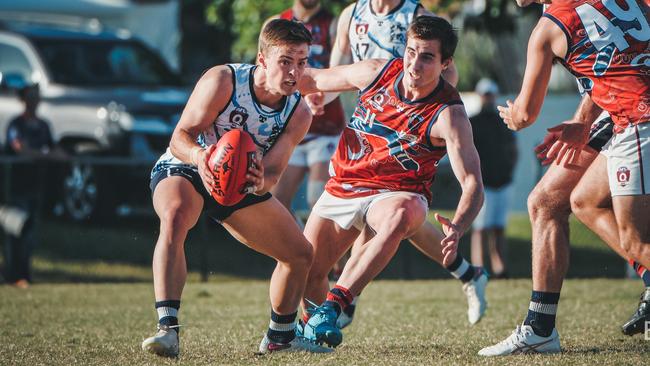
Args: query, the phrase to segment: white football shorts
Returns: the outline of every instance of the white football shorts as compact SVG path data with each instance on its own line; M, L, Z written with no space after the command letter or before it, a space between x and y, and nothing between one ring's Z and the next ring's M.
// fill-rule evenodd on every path
M603 148L603 153L607 158L607 166L610 189L612 196L637 195L643 195L650 194L650 122L628 126L620 133L616 133L612 138Z
M341 136L330 136L320 135L304 143L299 144L294 150L287 165L302 167L309 167L316 163L327 162L330 160L337 147L340 137Z
M334 221L339 226L343 229L347 230L353 227L360 231L363 230L366 224L366 214L375 203L388 198L400 195L413 195L419 197L425 210L429 207L426 199L423 195L411 192L397 191L391 191L362 197L352 198L340 198L324 191L312 209L312 214Z

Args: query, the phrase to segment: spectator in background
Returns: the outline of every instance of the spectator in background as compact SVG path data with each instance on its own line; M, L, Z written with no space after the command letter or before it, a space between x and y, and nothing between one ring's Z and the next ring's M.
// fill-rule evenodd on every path
M483 248L488 247L493 278L507 278L505 228L510 189L513 172L517 159L517 150L515 136L503 122L498 113L495 101L499 92L497 84L492 80L484 78L477 83L475 91L481 98L481 111L470 119L473 131L474 143L477 149L481 162L481 170L485 192L485 199L482 207L474 222L471 243L471 254L472 264L476 266L483 266Z
M24 112L12 120L7 129L6 144L7 154L24 156L34 159L38 159L50 154L53 148L53 140L48 123L42 119L38 117L36 113L40 98L38 85L31 85L19 89L18 93L21 100L24 104ZM5 280L9 283L20 288L28 288L31 281L31 255L35 242L33 225L29 225L19 232L8 233L4 249ZM42 187L42 170L34 164L19 163L13 166L11 177L11 193L10 204L27 212L29 217L34 217L37 210Z

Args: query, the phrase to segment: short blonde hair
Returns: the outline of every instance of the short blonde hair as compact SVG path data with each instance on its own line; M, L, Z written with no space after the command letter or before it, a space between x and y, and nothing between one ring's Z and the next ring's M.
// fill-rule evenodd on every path
M264 55L269 48L289 44L305 44L310 45L312 41L312 37L310 32L302 23L284 19L274 19L267 24L262 31L259 41L259 48Z

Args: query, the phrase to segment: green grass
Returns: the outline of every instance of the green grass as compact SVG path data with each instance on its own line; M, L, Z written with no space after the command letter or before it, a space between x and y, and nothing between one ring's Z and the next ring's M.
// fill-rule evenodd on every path
M639 281L616 279L623 276L624 263L594 235L575 221L571 222L572 259L568 279L565 283L558 319L564 354L552 356L523 356L500 359L482 359L475 355L478 349L504 339L524 317L530 294L530 225L526 215L516 214L511 217L507 231L511 274L520 279L491 282L488 288L489 309L486 318L475 327L469 327L466 320L466 305L459 283L409 245L405 243L381 276L364 291L355 325L346 330L344 344L332 355L286 355L258 356L254 353L268 323L269 305L267 280L274 267L273 261L237 243L220 228L206 224L193 231L186 244L190 275L183 298L181 321L185 326L182 331L182 354L178 360L161 359L140 351L140 341L154 332L155 322L150 262L157 233L157 223L153 219L126 220L98 225L78 225L43 220L38 233L39 244L34 261L36 284L26 291L0 285L0 365L50 365L269 364L363 364L367 365L426 364L566 364L645 364L647 360L650 344L641 337L630 338L622 335L618 327L634 311L641 286ZM468 239L466 235L461 242L461 252L468 256ZM199 271L209 274L206 282L200 282ZM416 279L396 282L395 278Z
M200 365L226 364L243 365L266 364L321 365L474 364L542 364L565 365L585 364L634 365L647 364L650 341L644 341L642 336L628 337L622 335L618 327L634 311L640 288L638 281L603 279L566 281L559 309L558 324L564 353L551 356L517 356L495 359L483 359L476 356L477 351L506 337L525 314L530 292L530 280L493 281L488 288L489 311L477 326L469 327L466 318L466 307L459 283L453 280L401 281L375 281L365 290L359 303L359 313L352 326L344 332L344 342L332 355L284 354L258 356L254 353L269 321L268 285L267 281L223 279L206 283L189 283L185 290L181 312L181 357L176 360L163 359L140 351L140 341L154 332L155 318L152 289L149 284L56 284L36 285L27 290L0 287L1 332L0 337L0 365L159 365L163 364Z

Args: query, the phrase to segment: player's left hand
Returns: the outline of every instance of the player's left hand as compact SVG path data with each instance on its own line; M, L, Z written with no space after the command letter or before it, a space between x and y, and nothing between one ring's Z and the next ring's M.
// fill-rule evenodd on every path
M576 164L581 152L588 141L589 131L589 126L581 122L568 121L548 129L549 132L557 134L557 140L551 145L546 154L546 159L542 162L547 164L553 161L557 164L569 168Z
M442 240L440 243L442 247L443 261L443 265L446 267L450 265L456 257L458 247L458 243L460 239L460 233L456 225L451 222L451 220L435 212L435 217L438 222L442 225L443 232L446 236Z
M252 166L248 169L248 173L246 177L250 185L247 189L247 193L259 194L263 194L264 184L264 168L262 163L261 154L257 153L254 158Z
M513 124L512 114L513 104L510 100L506 100L506 106L497 106L497 110L499 111L499 116L503 119L504 123L508 126L508 128L516 132L519 128Z

